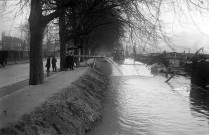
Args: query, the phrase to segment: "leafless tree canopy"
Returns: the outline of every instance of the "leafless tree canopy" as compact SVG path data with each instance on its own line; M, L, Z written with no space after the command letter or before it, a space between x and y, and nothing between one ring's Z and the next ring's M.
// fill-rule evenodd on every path
M19 10L22 11L24 7L30 6L29 26L30 30L30 84L38 84L43 82L42 44L44 30L51 21L55 19L59 19L55 25L59 24L60 31L61 61L64 61L64 46L67 41L73 40L75 45L81 44L88 48L97 48L103 45L110 49L116 44L118 44L124 40L121 39L129 40L132 45L139 44L146 46L147 44L151 45L155 45L155 43L158 39L169 40L166 36L166 34L163 29L163 22L160 17L161 13L167 10L173 10L177 14L184 14L184 8L188 9L191 11L197 11L200 13L204 12L204 13L208 12L208 0L134 0L20 0L15 4L19 5ZM60 62L62 66L64 63ZM4 1L8 3L8 0Z

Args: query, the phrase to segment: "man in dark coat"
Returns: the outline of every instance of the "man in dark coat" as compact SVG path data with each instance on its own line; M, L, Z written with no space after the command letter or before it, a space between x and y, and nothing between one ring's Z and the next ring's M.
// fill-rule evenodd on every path
M67 53L66 58L66 65L67 71L69 67L70 68L69 64L70 66L69 61L69 53Z
M56 72L57 67L56 66L57 59L54 57L53 56L52 63L52 67L54 72Z
M73 70L74 64L74 56L72 52L69 57L69 62L70 70Z

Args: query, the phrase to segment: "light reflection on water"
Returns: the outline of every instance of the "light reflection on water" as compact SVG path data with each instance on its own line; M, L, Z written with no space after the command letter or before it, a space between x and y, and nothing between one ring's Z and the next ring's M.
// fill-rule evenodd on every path
M97 126L88 134L93 135L186 135L209 135L209 96L206 94L199 91L190 89L190 81L187 77L178 76L168 82L170 83L165 83L166 78L162 75L152 75L150 71L144 64L136 63L139 65L120 65L118 66L123 73L123 76L111 76L111 84L107 93L107 96L104 103L103 117L102 121L98 122ZM125 63L131 61L125 61Z

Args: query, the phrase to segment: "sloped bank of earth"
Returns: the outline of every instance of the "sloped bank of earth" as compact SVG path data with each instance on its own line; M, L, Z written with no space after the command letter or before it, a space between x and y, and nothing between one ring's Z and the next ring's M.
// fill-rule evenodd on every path
M89 71L85 75L81 77L69 87L56 94L50 98L42 105L29 114L24 115L19 122L11 124L9 127L1 129L0 134L3 135L27 134L28 135L55 135L59 134L68 135L83 135L87 131L91 129L94 122L101 118L101 113L100 115L101 107L101 101L105 93L105 89L107 88L108 78L97 70L93 69L89 69Z

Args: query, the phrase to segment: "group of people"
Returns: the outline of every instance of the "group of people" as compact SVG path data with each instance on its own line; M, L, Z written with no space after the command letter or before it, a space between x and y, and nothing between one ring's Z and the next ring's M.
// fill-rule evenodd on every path
M47 71L47 76L49 76L50 68L52 63L52 66L53 72L56 72L57 68L56 64L57 60L54 56L51 61L50 57L51 58L52 57L48 56L47 61L45 67L47 68L46 73Z
M72 52L71 53L67 53L66 58L66 66L67 70L70 69L71 70L75 70L73 69L74 65L74 56Z
M45 67L47 68L46 73L47 71L47 76L49 76L50 68L52 63L52 66L53 72L56 72L57 68L56 64L57 60L54 56L51 61L51 57L49 56L48 55L47 61ZM74 56L72 52L71 53L67 53L66 58L66 66L67 70L70 69L70 70L74 70Z

